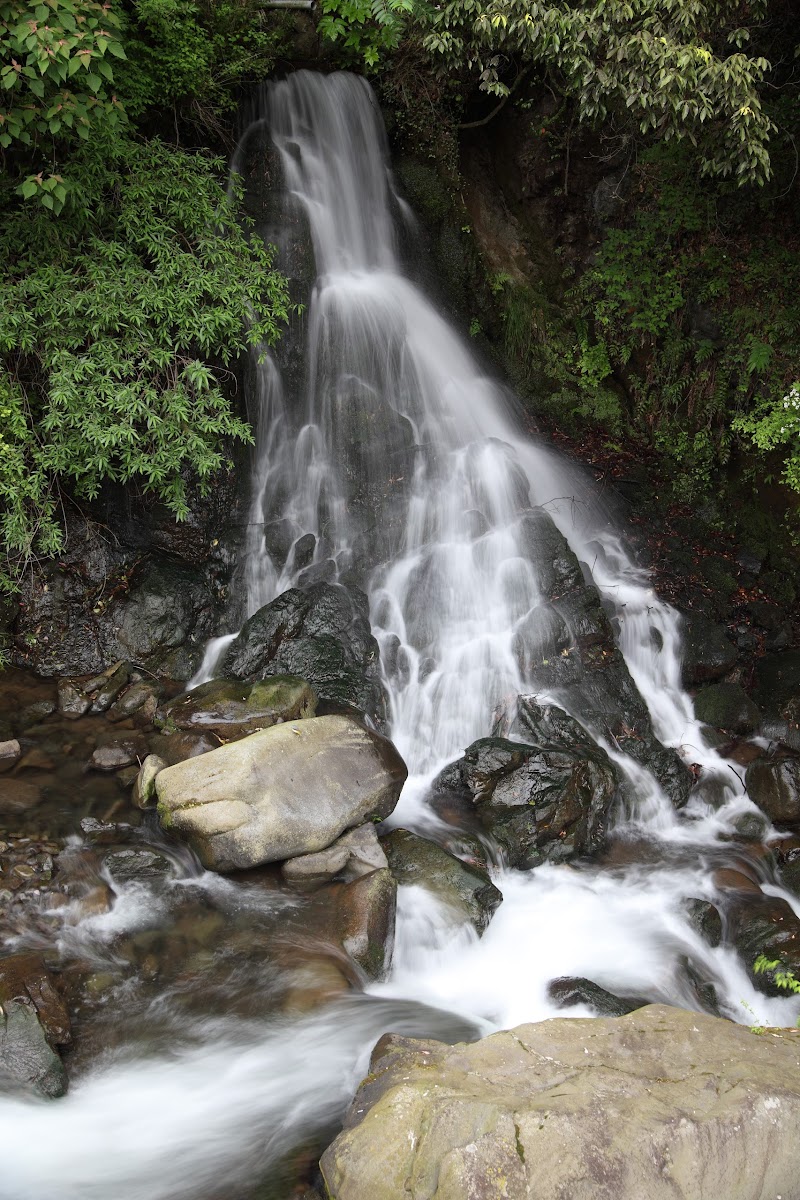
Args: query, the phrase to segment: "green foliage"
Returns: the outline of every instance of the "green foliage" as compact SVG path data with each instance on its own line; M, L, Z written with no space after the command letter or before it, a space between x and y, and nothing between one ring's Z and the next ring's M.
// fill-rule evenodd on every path
M154 108L189 102L195 106L195 116L207 118L235 108L234 89L246 83L261 80L271 71L281 46L281 27L270 21L259 0L134 0L125 33L126 62L117 72L118 88L133 119Z
M793 971L785 967L781 960L770 960L764 955L759 955L753 965L754 974L770 974L772 982L778 987L796 995L800 995L800 982ZM800 1017L796 1025L800 1028Z
M319 34L329 41L340 44L356 60L360 60L369 68L375 67L386 52L396 49L404 32L407 17L414 8L414 0L320 0L321 17L318 27Z
M629 396L631 427L679 465L680 499L688 501L709 488L716 471L728 461L734 447L734 435L747 435L762 461L751 454L745 464L762 481L780 472L785 482L800 490L800 442L790 385L800 358L800 263L791 240L776 236L780 224L766 234L753 197L738 215L728 237L723 228L735 198L693 176L685 152L663 149L648 155L634 174L635 203L619 227L608 229L590 267L576 288L578 369L582 391L603 406L602 383L611 373Z
M52 160L58 147L77 139L86 140L97 126L116 126L125 122L125 114L115 94L110 56L122 59L126 56L119 36L120 18L110 7L91 0L41 0L37 3L27 3L22 0L0 0L0 85L4 91L0 107L0 148L26 149L31 157ZM46 209L59 213L66 202L67 187L60 173L41 171L29 174L16 187L17 194L26 199L35 199Z
M756 447L765 452L780 447L785 447L782 478L793 490L800 492L800 383L795 382L782 398L760 399L751 413L734 417L733 430L749 436Z
M762 56L748 57L742 50L765 11L765 0L749 3L739 0L629 0L623 3L528 0L450 0L435 7L417 10L426 50L449 72L468 69L484 91L500 96L508 95L511 86L503 76L537 64L557 77L563 93L577 97L579 119L594 123L613 121L622 129L666 141L686 138L699 149L702 174L733 176L740 182L762 183L771 176L768 143L774 125L762 109L759 91L770 65Z
M248 236L236 219L236 196L230 198L218 182L220 163L152 141L110 136L96 138L72 164L73 196L69 214L56 218L45 210L14 209L0 221L0 243L4 247L3 286L0 304L0 411L4 420L0 449L0 525L8 561L1 580L7 587L32 554L54 554L60 543L57 496L64 481L78 497L95 497L105 479L137 483L160 496L179 519L187 514L186 479L191 474L207 492L212 474L223 464L223 438L250 439L249 428L233 415L223 387L227 366L249 345L274 342L290 308L284 279L272 267L270 250L255 236Z

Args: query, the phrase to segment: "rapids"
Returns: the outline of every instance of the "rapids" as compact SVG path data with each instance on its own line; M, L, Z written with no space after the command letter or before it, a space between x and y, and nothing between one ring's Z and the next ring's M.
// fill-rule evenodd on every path
M426 803L427 786L442 767L512 714L514 698L531 690L514 649L516 631L541 597L536 550L523 537L521 515L534 504L545 507L617 615L620 648L651 714L657 738L702 767L706 785L677 813L651 773L606 744L638 800L618 821L617 839L648 850L613 865L544 866L526 873L497 866L493 876L505 899L481 940L422 888L401 887L394 963L388 979L301 1018L273 1020L219 1013L172 1018L169 993L158 1004L159 1038L133 1039L84 1070L64 1099L49 1103L0 1098L0 1197L4 1200L203 1200L244 1195L296 1146L328 1137L366 1067L370 1049L385 1029L455 1039L565 1013L548 1000L547 983L557 976L584 976L618 994L698 1007L684 968L687 958L702 965L727 1016L746 1023L792 1024L799 1004L757 993L733 951L705 944L686 918L685 898L715 899L713 867L724 861L736 818L754 809L736 772L706 745L681 681L679 616L657 598L592 484L550 449L522 434L505 390L480 367L467 343L414 281L415 222L394 186L380 113L367 82L354 76L299 73L263 88L231 165L246 176L248 159L266 152L279 165L282 187L267 231L290 260L299 229L311 236L314 264L303 321L305 380L287 383L278 355L254 364L257 441L246 546L239 568L234 626L286 588L312 579L355 580L367 590L391 703L391 735L409 766L409 780L392 823L434 832L440 821ZM128 883L109 917L89 918L60 945L63 958L105 953L122 926L147 919L148 905L165 902ZM211 644L194 684L211 677L231 632ZM187 884L221 888L233 906L242 883L192 879ZM110 997L125 1020L125 993ZM188 886L178 871L170 889ZM764 877L771 894L787 895ZM592 1015L579 1005L569 1015Z

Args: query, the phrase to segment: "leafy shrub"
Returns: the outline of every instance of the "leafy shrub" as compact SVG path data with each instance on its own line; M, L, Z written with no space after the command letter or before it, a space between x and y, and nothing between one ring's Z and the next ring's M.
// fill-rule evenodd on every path
M72 164L73 194L68 216L17 207L0 220L0 243L4 248L0 302L0 410L4 429L0 445L0 528L8 560L1 579L6 587L33 553L54 554L60 545L58 492L66 481L76 496L95 497L104 479L138 483L159 496L179 518L186 515L187 471L207 490L212 473L222 465L224 438L250 439L249 428L233 414L223 386L228 366L249 345L274 342L290 310L284 277L273 269L270 249L238 224L236 194L229 196L218 181L221 163L153 141L98 136Z

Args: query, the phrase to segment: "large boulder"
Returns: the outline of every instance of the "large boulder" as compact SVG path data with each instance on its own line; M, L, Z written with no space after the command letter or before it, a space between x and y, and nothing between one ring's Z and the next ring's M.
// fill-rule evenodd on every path
M228 648L220 664L220 674L234 679L254 681L277 675L293 675L309 681L320 700L334 704L354 706L380 725L385 720L386 704L380 677L379 650L370 628L367 597L357 589L323 582L304 589L292 588L256 612L245 624L237 637Z
M800 1196L800 1145L793 1135L800 1115L800 1032L782 1030L760 1038L743 1027L699 1013L652 1005L620 1018L549 1020L501 1032L474 1044L453 1046L392 1036L378 1043L369 1074L356 1095L342 1131L320 1163L330 1200L463 1200L467 1197L561 1200L765 1200L767 1196L795 1200Z
M493 913L502 901L502 895L483 868L465 863L434 842L403 829L394 829L382 842L391 872L399 884L423 886L432 892L465 922L471 923L478 933L482 933L488 925Z
M472 805L480 821L511 866L526 869L546 861L561 862L602 851L619 784L617 773L607 755L562 711L551 705L540 715L538 745L523 744L500 738L484 738L472 744L459 761L447 767L434 782L434 797L460 796Z
M394 808L407 774L405 765L392 744L348 716L332 715L280 724L160 771L155 778L159 815L164 827L186 839L207 867L224 872L323 850L347 828L387 817Z
M275 676L266 680L249 683L238 680L214 679L168 702L159 709L155 720L166 730L179 729L195 732L210 732L228 742L281 722L314 716L316 708L316 697L308 682L293 676Z

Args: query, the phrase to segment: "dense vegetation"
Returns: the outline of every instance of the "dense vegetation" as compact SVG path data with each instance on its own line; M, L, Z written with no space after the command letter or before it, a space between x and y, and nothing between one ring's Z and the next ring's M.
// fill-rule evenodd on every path
M104 480L134 481L159 496L179 518L185 514L187 480L204 487L223 460L225 439L251 436L230 404L229 366L247 345L273 342L290 310L284 280L272 267L271 252L239 219L237 190L227 191L223 160L180 143L192 125L208 144L235 103L232 88L271 69L277 36L262 27L256 1L198 5L176 0L144 0L111 6L87 0L5 0L0 5L0 80L4 89L0 120L0 272L0 524L6 559L0 580L8 588L33 555L57 553L62 537L61 509L65 496L94 498Z
M369 71L377 81L396 136L429 158L458 198L458 130L489 126L505 105L532 114L541 95L554 98L546 129L530 128L555 157L567 155L579 129L621 177L622 204L607 222L589 267L566 264L556 285L526 287L500 274L486 279L523 387L561 422L595 422L612 439L632 438L677 465L675 494L689 499L717 485L731 459L739 472L800 488L800 277L795 221L800 68L791 0L549 0L319 0L319 29L333 63ZM32 556L58 552L64 503L93 497L109 478L149 489L182 516L190 482L204 486L224 459L227 439L250 436L231 404L230 367L248 344L274 342L290 308L284 281L241 217L236 189L227 190L222 159L241 87L270 75L280 54L293 55L284 24L255 0L0 0L0 527L6 562L0 581L9 587Z

